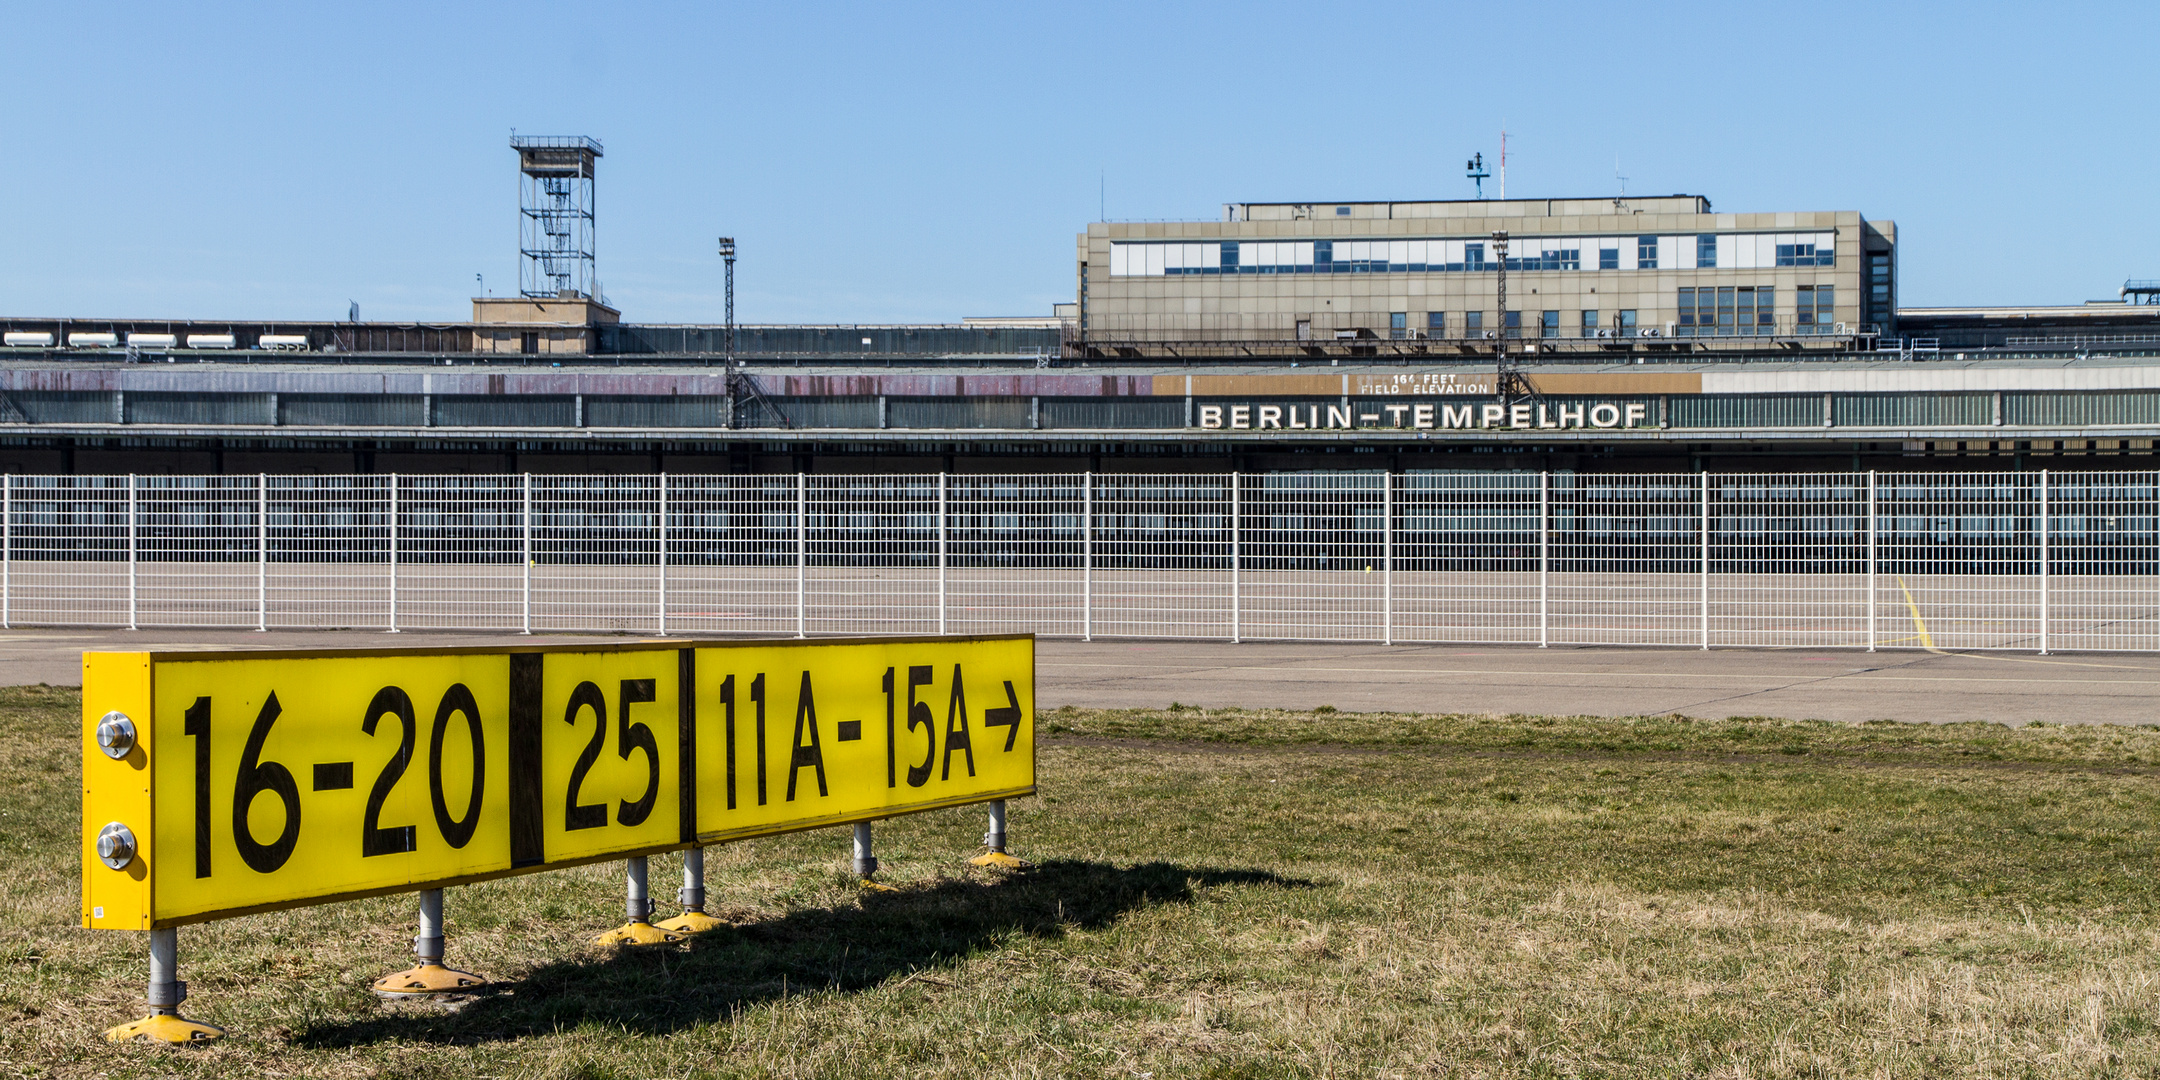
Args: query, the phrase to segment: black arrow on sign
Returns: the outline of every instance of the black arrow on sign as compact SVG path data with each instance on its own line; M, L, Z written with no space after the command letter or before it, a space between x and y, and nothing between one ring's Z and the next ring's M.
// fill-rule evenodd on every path
M987 709L984 713L984 723L986 727L995 727L1004 726L1009 728L1004 748L1009 753L1014 747L1020 726L1021 711L1015 690L1011 681L1007 680L1003 683L1004 689L1010 703L1009 707Z

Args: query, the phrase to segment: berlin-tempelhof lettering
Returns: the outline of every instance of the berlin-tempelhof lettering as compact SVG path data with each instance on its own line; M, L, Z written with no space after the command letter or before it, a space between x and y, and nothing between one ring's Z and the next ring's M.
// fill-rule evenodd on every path
M1314 430L1383 427L1409 430L1623 428L1642 426L1649 422L1648 406L1639 402L1580 402L1572 403L1528 403L1343 405L1207 404L1197 406L1198 426L1203 429L1258 430Z

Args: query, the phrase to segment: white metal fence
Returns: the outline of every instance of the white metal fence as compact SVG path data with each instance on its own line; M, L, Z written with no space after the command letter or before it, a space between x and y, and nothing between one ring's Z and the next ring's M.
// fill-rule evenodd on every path
M8 476L0 484L0 626L448 629L786 635L1031 631L1052 636L1616 645L2084 650L2160 650L2160 473L1617 474L1376 472L1254 474L826 475Z

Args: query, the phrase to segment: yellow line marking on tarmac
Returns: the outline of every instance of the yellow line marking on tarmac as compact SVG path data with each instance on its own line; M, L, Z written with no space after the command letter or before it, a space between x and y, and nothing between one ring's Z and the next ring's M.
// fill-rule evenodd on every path
M2034 658L2005 656L1987 653L1954 653L1935 646L1911 592L1900 575L1897 580L1918 631L1924 650L1930 653L1947 656L1968 656L1999 661L2118 670L2146 670L2150 669L2118 665L2049 660Z

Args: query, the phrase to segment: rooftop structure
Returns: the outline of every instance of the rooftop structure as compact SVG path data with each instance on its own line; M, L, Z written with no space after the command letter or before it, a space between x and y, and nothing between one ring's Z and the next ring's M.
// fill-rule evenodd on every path
M510 146L518 152L520 173L520 293L528 298L589 298L597 294L594 183L597 159L604 155L600 141L584 136L512 136Z

